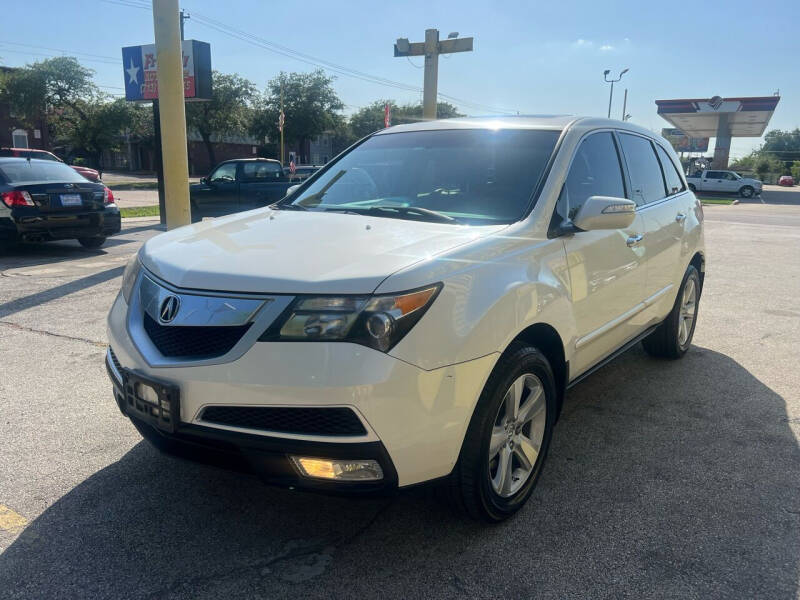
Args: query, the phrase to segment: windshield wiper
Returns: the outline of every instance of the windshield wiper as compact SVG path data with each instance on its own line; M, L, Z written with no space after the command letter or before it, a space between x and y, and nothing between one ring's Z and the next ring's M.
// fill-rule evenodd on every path
M268 206L274 210L289 210L304 211L308 211L309 209L301 205L297 204L284 204L276 203Z
M408 206L409 207L388 205L382 206L380 205L362 208L342 206L338 207L325 207L324 211L342 212L366 215L382 213L391 217L411 215L422 217L427 221L445 223L459 223L459 220L443 213L424 208Z
M339 179L345 175L346 170L340 170L337 174L333 176L329 182L321 189L317 192L301 199L303 205L297 204L301 206L313 208L318 206L321 203L322 199L327 192Z

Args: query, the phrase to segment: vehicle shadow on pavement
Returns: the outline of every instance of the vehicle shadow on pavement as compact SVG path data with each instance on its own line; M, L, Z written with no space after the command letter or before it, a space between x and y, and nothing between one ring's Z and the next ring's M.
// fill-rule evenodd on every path
M255 479L161 456L144 442L70 491L35 519L0 558L0 587L9 598L78 597L238 598L243 597L581 597L733 597L796 598L800 563L800 451L782 399L729 356L695 346L681 362L655 361L637 347L569 392L545 470L530 502L516 517L498 527L474 523L453 514L424 489L385 499L353 499L305 494L264 487Z

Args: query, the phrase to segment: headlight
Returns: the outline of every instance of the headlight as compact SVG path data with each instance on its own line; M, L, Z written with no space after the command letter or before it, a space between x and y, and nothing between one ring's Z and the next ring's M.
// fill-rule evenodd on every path
M422 289L389 295L373 296L342 296L298 297L283 314L261 337L260 341L346 341L365 345L385 353L404 337L423 315L441 289L440 283Z
M130 298L132 291L140 270L140 262L137 254L127 263L123 273L121 291L126 302L126 303L130 303Z

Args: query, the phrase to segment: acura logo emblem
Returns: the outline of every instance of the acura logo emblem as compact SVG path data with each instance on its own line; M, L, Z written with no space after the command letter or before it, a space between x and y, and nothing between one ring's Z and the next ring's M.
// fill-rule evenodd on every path
M159 319L161 323L169 323L173 321L177 315L180 307L180 300L178 296L174 295L170 295L165 297L160 306L159 315Z

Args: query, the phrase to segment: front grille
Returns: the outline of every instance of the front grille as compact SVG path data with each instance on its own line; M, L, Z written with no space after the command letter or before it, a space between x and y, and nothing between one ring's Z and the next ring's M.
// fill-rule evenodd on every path
M248 330L251 324L235 326L206 327L200 326L165 326L158 324L149 314L144 313L144 328L152 342L163 356L170 357L212 358L224 355L230 351Z
M205 409L201 417L203 421L227 426L285 433L327 436L355 436L367 434L363 424L351 409L343 407L265 407L213 406Z

